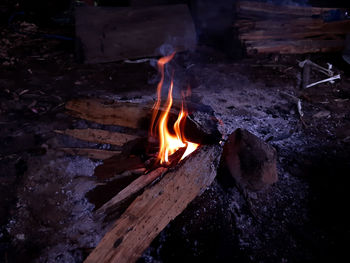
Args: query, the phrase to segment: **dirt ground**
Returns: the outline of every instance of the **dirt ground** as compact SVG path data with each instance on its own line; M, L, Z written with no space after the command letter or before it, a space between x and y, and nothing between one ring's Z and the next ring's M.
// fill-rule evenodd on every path
M195 52L178 54L172 65L176 69L175 83L189 83L192 88L192 100L212 107L214 115L223 123L218 128L225 138L237 128L245 128L277 148L279 182L262 192L248 192L246 197L226 178L220 175L206 192L192 202L184 212L164 229L145 252L138 262L177 262L181 261L226 262L320 262L338 261L346 255L350 237L349 216L347 212L350 166L350 67L343 62L340 54L300 56L269 56L233 60L216 50L200 45ZM106 224L95 219L93 213L94 206L84 195L97 184L93 174L94 168L101 163L84 157L70 156L58 151L58 147L89 147L118 150L111 146L84 142L53 133L55 129L78 128L99 128L103 126L74 118L66 114L64 104L71 99L85 97L140 101L154 97L158 76L153 61L142 63L121 62L95 65L86 65L75 62L73 41L52 39L19 34L4 26L1 30L0 84L0 262L81 262L96 245L106 230ZM301 72L297 62L309 57L321 65L332 64L335 71L342 79L332 84L326 83L304 90L300 90ZM311 79L316 81L326 77L314 71ZM297 106L298 98L301 102L303 116L301 117ZM21 25L25 29L32 25ZM197 118L207 118L198 114Z

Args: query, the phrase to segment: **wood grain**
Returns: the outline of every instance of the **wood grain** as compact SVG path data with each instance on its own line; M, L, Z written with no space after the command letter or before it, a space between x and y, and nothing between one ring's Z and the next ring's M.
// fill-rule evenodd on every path
M56 133L61 134L67 135L81 140L97 143L104 144L109 144L118 146L122 146L123 145L129 141L136 139L138 136L126 134L124 133L112 132L105 130L97 129L93 129L87 128L89 129L75 129L59 130L55 130Z
M125 102L107 102L103 100L97 99L76 99L70 101L66 103L65 107L69 112L73 116L98 123L108 125L115 125L127 127L132 128L138 128L142 127L143 123L151 111L149 107L144 107L140 104Z
M121 153L120 151L113 151L96 149L86 148L59 148L58 150L62 151L70 155L74 155L85 156L91 159L102 160L104 160Z
M141 195L135 199L122 216L117 221L110 231L105 235L98 245L85 261L85 263L94 263L99 262L103 263L112 262L125 263L135 262L152 241L165 227L168 223L181 213L194 198L200 194L211 184L215 177L218 160L221 154L221 147L217 146L204 146L186 159L182 165L173 171L167 173L159 182L148 189Z

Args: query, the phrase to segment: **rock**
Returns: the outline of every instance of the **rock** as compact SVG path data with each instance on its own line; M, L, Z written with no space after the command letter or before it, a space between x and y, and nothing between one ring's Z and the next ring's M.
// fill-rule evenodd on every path
M277 157L276 150L270 145L246 130L238 128L229 136L227 141L224 146L222 160L222 165L224 165L234 179L238 186L244 188L256 191L261 190L278 181L276 161Z
M331 113L328 111L320 111L312 116L315 118L325 118L329 117Z

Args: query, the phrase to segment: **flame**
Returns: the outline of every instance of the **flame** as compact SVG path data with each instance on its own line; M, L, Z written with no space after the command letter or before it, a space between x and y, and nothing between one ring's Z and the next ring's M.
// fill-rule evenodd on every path
M190 154L198 148L199 144L194 143L190 142L185 138L184 133L185 122L188 115L188 113L184 108L184 102L182 102L182 106L176 121L173 126L175 134L173 134L168 130L169 115L173 102L173 96L172 96L174 84L172 79L168 92L167 100L165 104L165 110L161 114L156 124L155 123L156 118L158 114L159 109L161 102L161 91L164 81L164 65L170 61L174 57L175 53L174 53L169 56L159 59L158 63L158 67L161 74L161 79L157 87L157 100L153 107L153 112L151 122L151 135L153 135L156 128L158 128L159 141L160 145L160 149L158 154L158 158L161 164L169 163L169 157L181 148L187 147L180 160L180 161Z
M150 131L152 137L154 134L154 127L155 127L154 123L157 116L161 101L161 91L164 81L164 75L165 77L164 70L164 66L170 61L171 61L175 54L175 52L174 51L171 55L160 58L157 63L158 69L158 70L161 74L161 78L160 81L157 86L157 100L155 104L154 104L152 108L153 112L152 111L151 126L150 125L151 129Z

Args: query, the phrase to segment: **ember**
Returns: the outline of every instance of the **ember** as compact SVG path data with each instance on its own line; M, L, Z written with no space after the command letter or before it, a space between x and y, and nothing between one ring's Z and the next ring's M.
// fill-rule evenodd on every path
M185 147L186 149L181 158L180 161L190 154L198 148L199 144L194 143L187 140L184 135L184 131L185 123L188 113L185 109L184 105L185 101L184 96L183 97L182 106L177 119L173 126L175 134L171 133L168 128L169 122L169 112L172 106L173 102L173 88L174 84L172 79L169 89L167 100L165 104L165 111L161 113L161 115L155 125L155 121L161 104L161 91L163 86L164 80L164 68L165 64L171 61L175 54L175 52L170 55L159 59L158 64L158 68L161 74L161 79L158 85L157 90L157 100L153 106L153 110L151 128L151 136L153 135L153 131L158 127L160 148L158 155L158 159L161 164L169 164L169 156L173 154L178 150Z

